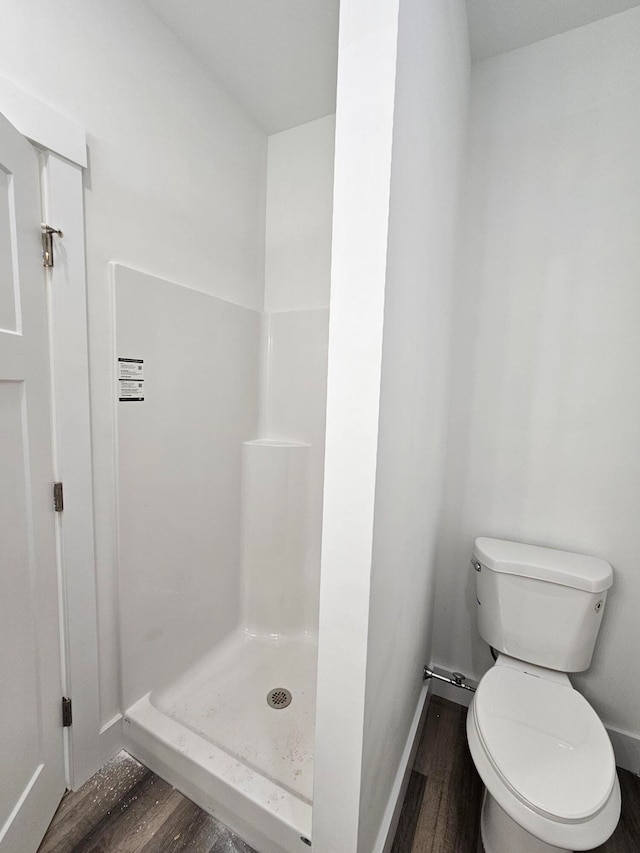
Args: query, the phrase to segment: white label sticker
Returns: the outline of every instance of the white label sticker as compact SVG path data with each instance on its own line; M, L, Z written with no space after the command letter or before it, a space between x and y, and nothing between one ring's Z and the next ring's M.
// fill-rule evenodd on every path
M118 358L118 380L144 380L144 361L141 359Z
M119 380L119 401L144 401L144 381Z

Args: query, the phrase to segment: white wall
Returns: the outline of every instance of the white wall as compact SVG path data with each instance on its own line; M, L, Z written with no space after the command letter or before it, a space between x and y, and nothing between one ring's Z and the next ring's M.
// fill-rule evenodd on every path
M264 195L266 160L266 137L210 78L140 0L68 0L61 6L38 0L8 0L3 5L3 24L0 30L0 73L87 128L90 161L85 183L88 282L99 605L101 706L103 723L119 710L116 631L115 546L115 498L113 468L112 332L108 261L116 260L257 310L263 306Z
M358 840L367 642L383 318L396 55L398 3L385 0L341 0L340 9L334 193L324 498L322 545L313 830L313 847L326 853L356 853Z
M469 68L465 3L440 1L427 4L414 0L372 5L354 1L341 4L336 162L323 546L313 842L323 851L379 851L384 845L405 769L403 765L424 695L422 668L429 658L436 532L441 510L445 430L448 401L448 325L453 287L454 244L458 195L465 146Z
M271 136L268 141L266 242L265 259L265 310L271 312L326 308L329 302L332 212L333 208L333 177L335 116L331 115Z
M606 723L640 736L640 682L630 674L629 661L637 651L640 588L638 520L640 516L640 339L638 335L640 258L640 8L474 65L469 165L454 336L455 370L448 459L446 513L439 558L434 662L479 678L492 662L487 648L476 633L473 589L468 567L474 536L487 535L537 543L600 556L614 564L615 577L592 667L587 674L575 679Z
M435 552L441 513L449 390L449 344L458 202L466 145L469 85L469 55L464 2L405 0L400 5L384 322L384 330L367 659L359 851L371 853L379 830L386 831L384 818L411 728L423 690L423 666L429 661L436 567Z

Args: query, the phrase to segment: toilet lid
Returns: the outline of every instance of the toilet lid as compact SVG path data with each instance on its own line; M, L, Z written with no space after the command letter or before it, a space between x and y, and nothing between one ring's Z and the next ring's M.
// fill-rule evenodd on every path
M481 680L474 698L474 712L478 730L487 755L504 782L520 800L537 812L557 820L576 821L593 815L605 804L613 788L615 776L615 762L610 741L602 723L587 701L569 685L547 680L507 666L494 666Z

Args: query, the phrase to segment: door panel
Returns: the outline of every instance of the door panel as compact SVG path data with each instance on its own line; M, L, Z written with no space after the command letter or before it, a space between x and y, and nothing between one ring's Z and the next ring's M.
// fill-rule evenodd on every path
M0 329L16 331L17 263L17 249L15 239L15 210L12 175L0 165Z
M31 778L32 768L38 765L38 744L30 737L37 728L38 686L36 617L32 604L30 568L30 539L28 501L28 484L25 480L24 465L27 432L24 405L24 382L0 382L0 446L2 450L2 477L0 489L0 517L3 521L3 588L0 600L0 624L2 632L2 653L0 657L0 682L10 713L4 714L0 728L0 755L9 757L12 773L0 773L0 825L4 825L17 801Z
M0 853L29 853L35 851L65 788L63 736L61 722L61 664L55 531L52 497L53 466L52 461L48 327L45 282L40 256L40 196L37 158L33 147L0 115L0 579L0 763Z

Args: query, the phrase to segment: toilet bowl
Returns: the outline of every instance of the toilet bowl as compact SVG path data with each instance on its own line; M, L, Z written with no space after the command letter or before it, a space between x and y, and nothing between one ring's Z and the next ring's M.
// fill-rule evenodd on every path
M471 755L486 789L481 818L481 835L485 853L558 853L591 849L603 843L613 832L620 816L620 791L613 750L607 733L595 710L572 685L567 673L586 670L590 665L613 575L612 567L602 559L532 545L479 537L475 543L472 565L475 575L478 627L482 638L498 653L495 664L480 681L467 715L467 734Z
M590 705L571 685L566 675L500 655L495 665L480 682L467 716L467 736L472 757L486 788L481 830L485 853L549 853L590 849L603 843L614 831L620 812L620 791L613 752L606 730Z

